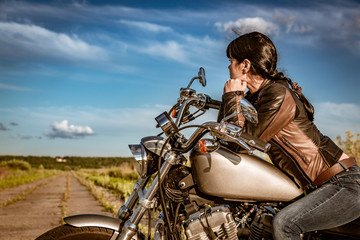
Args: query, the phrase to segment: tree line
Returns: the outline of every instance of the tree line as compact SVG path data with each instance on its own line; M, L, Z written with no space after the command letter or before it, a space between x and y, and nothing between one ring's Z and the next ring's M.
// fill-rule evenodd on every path
M133 161L135 159L131 157L89 157L69 156L61 157L39 156L26 156L6 155L2 155L0 158L0 163L4 161L17 160L21 160L29 163L32 168L58 169L63 170L77 170L85 168L101 168L105 167L118 166L125 162Z

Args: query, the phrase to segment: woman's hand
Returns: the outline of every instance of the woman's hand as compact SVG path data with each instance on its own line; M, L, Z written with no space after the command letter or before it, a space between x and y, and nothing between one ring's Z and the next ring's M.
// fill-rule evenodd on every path
M247 82L243 80L237 78L235 79L231 79L226 82L224 88L224 93L238 91L246 92L245 91L247 87Z

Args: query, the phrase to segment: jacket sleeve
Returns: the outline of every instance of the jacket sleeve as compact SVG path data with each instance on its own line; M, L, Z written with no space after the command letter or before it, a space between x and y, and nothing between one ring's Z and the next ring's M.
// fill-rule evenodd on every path
M240 111L240 101L243 97L245 93L238 91L234 92L228 92L223 94L222 98L222 102L218 116L218 117L217 121L219 122L224 118L238 111ZM230 119L228 121L239 126L243 126L245 121L245 119L240 112L237 117L236 115Z
M265 141L269 141L275 134L292 121L295 117L296 105L293 99L289 90L284 86L280 84L275 83L260 90L255 106L257 110L258 114L258 122L259 123L255 124L248 122L245 123L245 131L254 136L260 138ZM223 110L219 112L226 116L234 112L236 100L234 96L235 95L225 94L223 96L222 108Z

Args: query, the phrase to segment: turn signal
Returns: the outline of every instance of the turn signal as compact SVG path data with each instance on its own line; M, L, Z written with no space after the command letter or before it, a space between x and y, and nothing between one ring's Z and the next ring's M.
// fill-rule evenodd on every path
M206 154L207 152L206 140L205 139L201 139L199 142L199 150L201 154Z
M215 151L216 150L220 147L219 143L213 139L201 139L198 144L199 150L201 154L204 154Z
M175 107L172 111L172 117L175 118L177 117L177 112Z

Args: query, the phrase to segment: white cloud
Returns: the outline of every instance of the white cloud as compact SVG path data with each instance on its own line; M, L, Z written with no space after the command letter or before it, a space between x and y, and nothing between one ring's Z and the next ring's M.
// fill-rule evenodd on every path
M71 36L61 33L57 33L36 25L30 24L23 24L12 22L0 22L0 44L13 47L10 49L17 49L16 54L29 55L35 55L37 57L52 57L66 59L96 60L108 58L105 50L97 46L91 45L78 38L76 35ZM2 49L2 51L6 51L6 49Z
M131 45L132 50L140 53L172 60L183 64L191 66L195 65L204 64L204 62L215 63L220 53L224 55L224 47L222 41L217 41L211 38L207 35L203 37L195 37L188 34L184 35L174 32L173 33L173 37L177 41L171 40L162 42L160 41L146 41L145 46L137 45Z
M33 91L32 89L24 88L12 85L4 84L0 83L0 89L10 90L17 91Z
M156 56L162 57L180 62L185 63L188 61L188 54L186 53L184 45L177 43L179 42L173 41L167 41L163 43L159 42L154 42L145 47L135 48L134 49L140 52L151 55Z
M119 23L127 25L131 27L135 27L140 29L144 31L155 32L153 33L166 32L171 32L172 30L173 29L167 26L164 26L147 22L143 21L136 21L126 20L122 19L124 20L119 20Z
M315 108L315 122L319 128L322 133L331 137L334 138L339 135L344 135L345 131L360 127L360 106L350 103L343 103L321 102L323 103L314 104Z
M86 137L94 134L93 130L88 126L81 126L69 125L68 120L64 120L60 122L54 122L51 126L51 130L48 130L45 135L50 138L52 139L56 138L77 139Z
M228 33L230 33L234 30L238 33L242 34L254 31L258 31L265 34L269 34L278 35L280 30L279 28L280 27L275 24L262 18L258 17L253 17L255 18L241 18L235 21L229 21L224 23L220 22L215 22L215 27L217 27L219 31L224 31Z

